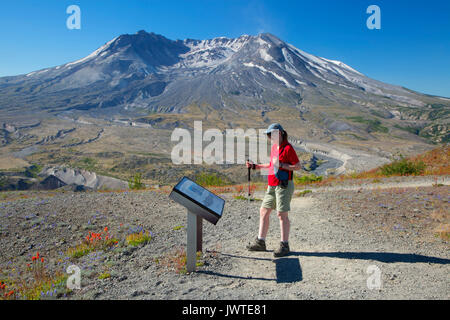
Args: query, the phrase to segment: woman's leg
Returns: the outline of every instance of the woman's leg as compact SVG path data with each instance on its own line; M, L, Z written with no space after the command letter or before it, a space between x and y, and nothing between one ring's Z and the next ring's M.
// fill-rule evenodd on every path
M290 209L290 204L294 190L294 184L292 180L288 180L288 186L285 188L278 186L276 190L277 202L277 215L280 221L281 237L281 242L287 242L289 238L290 226L290 222L288 216Z
M248 250L253 251L266 251L266 248L265 239L267 235L269 226L269 222L270 214L273 209L261 206L260 211L260 218L259 233L258 237L253 244L249 244L247 247Z
M277 215L280 221L281 237L281 241L286 242L288 242L290 229L290 222L288 216L288 211L284 212L278 212Z
M271 208L260 207L260 218L259 233L258 237L261 239L265 239L267 235L269 227L270 214L272 210Z

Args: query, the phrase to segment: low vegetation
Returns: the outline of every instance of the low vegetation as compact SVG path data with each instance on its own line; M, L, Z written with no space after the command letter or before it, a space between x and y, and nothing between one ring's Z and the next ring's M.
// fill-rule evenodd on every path
M145 184L142 181L142 177L141 173L136 173L133 178L130 178L128 182L128 185L130 189L135 190L140 190L145 188Z
M76 246L68 249L67 252L67 256L76 259L80 258L94 251L101 250L105 250L111 248L119 243L119 240L111 236L107 227L105 227L103 231L98 233L89 232L88 234L82 242Z
M392 162L384 165L379 168L379 172L384 176L389 177L387 176L398 175L404 176L407 175L422 175L426 167L423 161L412 161L402 156L401 159Z
M38 251L36 255L32 256L31 261L21 266L17 266L19 272L13 273L9 273L5 278L5 274L0 275L0 300L16 300L20 299L29 300L39 300L43 299L54 298L68 294L71 291L66 288L67 275L60 270L55 272L48 272L46 265L47 261Z
M298 176L294 176L294 183L297 184L301 185L318 182L322 181L323 177L322 176L318 176L314 174L310 174L308 175Z
M397 124L395 124L394 127L401 130L406 131L413 134L418 135L419 135L420 129L414 127L408 126L401 126Z
M197 176L196 180L196 183L203 186L223 186L227 183L224 180L215 173L201 173Z
M88 171L96 171L97 161L96 159L89 157L83 157L78 163L77 167L84 169Z
M103 279L107 279L111 277L111 274L108 272L106 271L102 273L98 276L98 279L103 280Z
M251 183L250 185L250 189L248 185L238 185L234 186L234 193L233 198L239 200L248 200L249 192L252 196L257 188L257 186L256 185ZM250 200L255 200L257 199L252 199L250 196Z
M134 233L127 235L126 240L127 245L134 246L138 246L142 244L144 244L150 241L151 239L151 235L149 231L145 231L143 230L137 233Z
M8 272L5 270L0 270L0 300L31 300L54 299L66 296L72 292L67 287L67 283L68 275L63 268L56 271L50 271L47 265L47 259L38 252L31 259L31 261L22 266L17 264ZM121 240L112 236L107 226L100 232L89 232L87 236L78 244L66 250L64 257L60 257L58 261L58 265L67 259L70 261L77 261L83 257L92 253L94 256L103 251L108 251L113 253L122 251L112 250L121 246L137 246L148 243L152 237L152 233L141 226L131 227L126 232L125 239ZM97 278L103 280L111 277L111 272L107 269L103 272L98 274Z
M43 167L41 165L37 164L33 164L25 169L24 175L27 177L32 178L37 178L39 174Z
M162 257L155 259L155 262L159 265L166 268L179 274L187 274L186 265L187 260L185 248L178 248L168 253ZM196 257L196 267L200 267L204 265L202 258L202 251L198 251Z
M371 170L358 173L353 172L344 175L329 177L317 183L318 185L322 185L328 184L334 181L342 181L350 179L375 179L374 182L380 182L379 178L394 176L415 176L419 175L423 176L430 175L450 175L450 146L447 144L433 149L417 156L407 157L400 155L398 159L386 164Z
M308 189L301 191L295 193L295 196L299 197L303 197L308 194L311 193L312 193L312 191Z
M367 131L370 132L380 132L385 133L389 132L389 128L382 126L381 121L377 119L376 120L366 119L360 116L353 116L351 117L347 117L347 119L353 121L353 122L362 123L367 125Z

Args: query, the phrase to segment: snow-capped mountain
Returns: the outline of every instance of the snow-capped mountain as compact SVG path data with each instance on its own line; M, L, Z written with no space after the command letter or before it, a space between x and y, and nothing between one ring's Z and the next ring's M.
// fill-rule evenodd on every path
M246 35L232 39L222 37L206 40L171 40L157 34L140 31L135 34L116 37L86 57L60 66L45 69L18 76L0 78L0 94L3 111L20 109L27 112L42 110L56 114L71 112L88 112L92 115L117 114L147 114L151 112L185 112L186 107L193 104L205 104L216 110L261 110L266 107L285 106L301 110L306 105L329 105L359 108L375 108L391 117L400 116L389 107L422 108L433 103L449 104L448 100L418 93L399 86L391 85L369 78L342 62L323 58L307 53L283 41L271 34L265 33L254 36Z

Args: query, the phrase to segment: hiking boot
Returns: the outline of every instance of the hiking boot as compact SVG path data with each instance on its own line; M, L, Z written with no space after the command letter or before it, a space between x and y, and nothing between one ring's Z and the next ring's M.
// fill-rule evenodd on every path
M266 247L265 240L261 240L257 238L256 239L254 243L247 246L247 249L250 251L266 251Z
M289 244L287 243L280 242L280 247L276 250L274 252L274 257L280 257L288 255L290 253Z

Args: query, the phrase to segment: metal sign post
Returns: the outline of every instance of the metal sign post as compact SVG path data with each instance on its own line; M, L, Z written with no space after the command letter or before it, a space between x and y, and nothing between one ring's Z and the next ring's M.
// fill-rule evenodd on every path
M203 218L199 216L197 216L196 226L197 232L197 236L196 251L198 252L202 252L202 243L203 235L202 237Z
M196 264L196 260L197 252L202 252L202 221L203 219L199 216L187 210L187 234L186 267L187 272L191 272L195 271Z
M196 256L197 234L197 216L193 213L188 210L187 217L187 241L186 260L186 268L187 272L194 272L196 265Z

